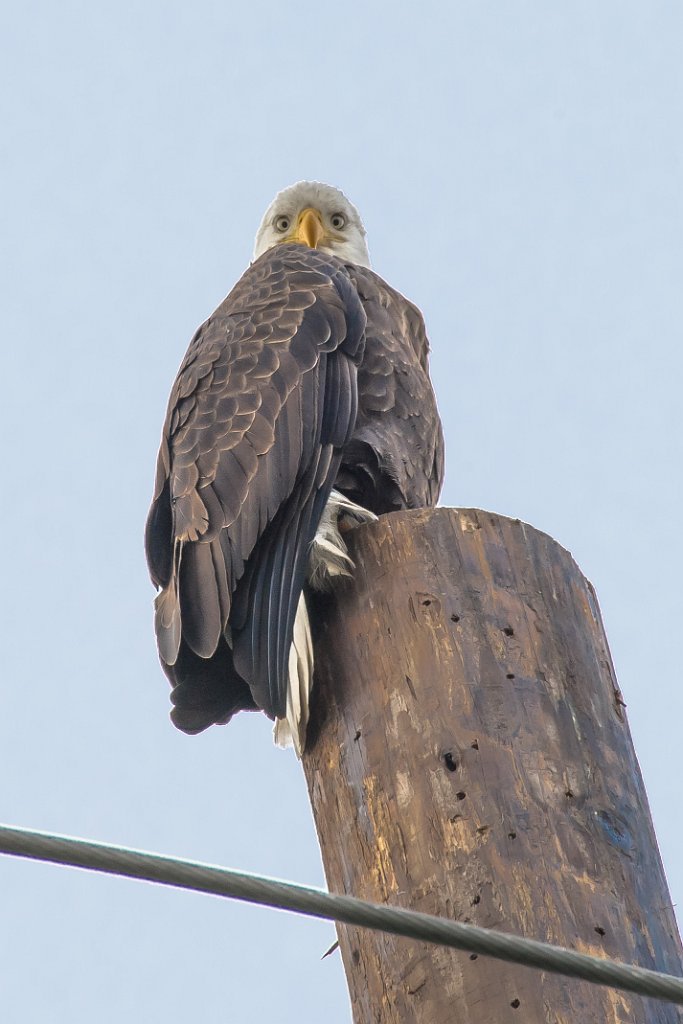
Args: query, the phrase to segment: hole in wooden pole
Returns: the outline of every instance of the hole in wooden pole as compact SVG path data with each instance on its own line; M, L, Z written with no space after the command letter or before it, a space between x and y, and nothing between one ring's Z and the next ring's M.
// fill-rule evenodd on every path
M443 759L445 764L448 771L453 772L457 770L458 765L451 752L444 753Z

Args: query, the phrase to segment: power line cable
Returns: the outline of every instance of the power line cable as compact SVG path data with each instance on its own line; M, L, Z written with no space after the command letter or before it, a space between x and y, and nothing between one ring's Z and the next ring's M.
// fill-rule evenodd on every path
M596 957L544 943L400 908L374 904L353 897L331 894L315 889L201 863L182 860L141 851L0 824L0 853L7 854L144 880L295 912L312 917L338 921L496 958L683 1005L683 979L651 970Z

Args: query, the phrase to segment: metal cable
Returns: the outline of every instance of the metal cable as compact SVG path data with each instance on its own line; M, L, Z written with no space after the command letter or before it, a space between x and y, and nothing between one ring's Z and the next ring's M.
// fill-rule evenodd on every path
M544 943L404 909L369 903L353 897L329 894L319 890L195 862L191 862L145 852L15 827L0 825L0 852L8 854L145 880L295 912L312 917L338 921L493 957L683 1005L683 979L654 971L588 955Z

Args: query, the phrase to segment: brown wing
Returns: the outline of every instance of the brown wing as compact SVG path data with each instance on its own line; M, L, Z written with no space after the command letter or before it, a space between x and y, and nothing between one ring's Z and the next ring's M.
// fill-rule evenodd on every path
M357 411L357 366L362 356L365 315L342 264L302 246L284 246L265 254L249 269L226 300L194 336L171 393L158 462L156 489L146 529L146 547L152 580L162 589L156 600L156 630L161 661L174 686L174 723L191 732L226 719L240 707L262 707L271 717L285 714L288 654L296 608L304 580L309 547L338 470L342 448L350 437Z
M428 371L428 341L421 312L416 307L369 269L348 266L350 277L356 287L367 317L365 354L358 375L359 411L352 438L345 450L337 486L360 504L379 514L399 509L432 506L438 500L444 472L444 447L442 427Z

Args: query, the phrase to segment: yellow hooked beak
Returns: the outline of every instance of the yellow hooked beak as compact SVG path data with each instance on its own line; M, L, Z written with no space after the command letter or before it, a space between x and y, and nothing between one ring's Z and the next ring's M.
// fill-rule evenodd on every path
M316 249L325 235L325 231L321 214L317 209L308 207L300 213L292 240L300 244L305 244L311 248Z

